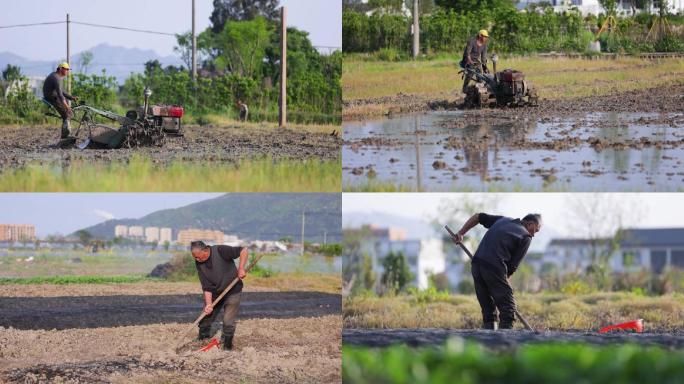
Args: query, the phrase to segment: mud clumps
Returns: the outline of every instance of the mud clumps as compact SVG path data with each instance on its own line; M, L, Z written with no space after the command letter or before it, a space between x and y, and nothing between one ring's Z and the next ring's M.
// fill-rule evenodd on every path
M112 150L84 149L62 149L50 148L57 140L60 131L55 127L3 127L3 134L0 140L0 163L5 168L17 168L30 164L68 167L71 163L78 162L94 164L128 163L134 155L146 158L156 165L165 166L177 161L206 163L211 162L236 162L243 159L260 158L266 156L276 159L307 159L314 158L332 160L339 158L342 140L325 132L305 132L293 129L278 129L254 125L236 126L213 126L209 127L189 126L184 127L185 137L167 137L164 147L125 148Z

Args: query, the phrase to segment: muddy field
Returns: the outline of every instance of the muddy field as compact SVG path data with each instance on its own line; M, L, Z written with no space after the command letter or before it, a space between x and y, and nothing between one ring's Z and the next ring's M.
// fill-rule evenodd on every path
M600 334L595 332L573 331L546 331L536 332L521 330L500 330L496 331L484 330L423 329L343 329L342 336L344 345L351 345L373 347L385 347L395 344L404 344L415 347L434 346L443 344L447 339L454 337L477 342L489 348L500 350L509 350L525 344L553 342L576 343L585 343L598 345L621 344L633 343L645 346L658 346L673 349L684 349L684 334L646 333L620 333Z
M341 298L339 294L300 291L277 292L245 287L235 338L236 351L224 352L214 348L207 352L198 352L203 344L192 340L196 335L196 330L183 339L188 342L178 353L174 351L180 336L201 311L201 296L197 291L197 283L136 283L132 284L90 285L85 284L62 286L49 285L0 287L0 382L21 383L60 382L80 383L225 382L268 383L324 383L340 381L341 352Z
M168 164L175 161L232 162L242 159L266 156L277 159L307 159L311 158L330 159L339 159L340 139L327 132L312 132L302 129L282 129L263 127L256 125L237 126L184 126L185 137L167 137L164 147L152 147L110 150L86 149L57 149L52 147L58 140L59 131L58 127L1 127L2 133L0 137L0 167L17 167L30 163L67 167L71 162L80 160L92 163L126 162L136 155L150 158L155 164Z
M458 190L548 190L656 191L684 189L684 174L681 170L684 153L684 85L628 92L617 95L557 101L542 100L539 107L472 110L460 110L457 103L444 100L422 100L417 104L404 94L396 97L399 112L422 110L422 112L405 115L390 113L389 119L344 123L343 182L345 189L364 189L376 184L411 190L441 191Z

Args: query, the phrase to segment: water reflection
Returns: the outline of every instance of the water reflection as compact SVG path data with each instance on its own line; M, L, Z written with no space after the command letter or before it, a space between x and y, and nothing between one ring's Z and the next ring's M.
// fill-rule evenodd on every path
M653 145L614 145L643 138L651 142L666 140L680 140L676 128L658 121L659 114L637 114L593 113L570 119L525 119L505 121L469 116L465 117L461 112L419 114L365 123L344 123L345 140L352 142L367 138L383 139L379 145L360 145L353 152L348 144L343 147L343 165L348 169L355 167L372 167L376 172L375 180L381 183L390 183L414 190L487 190L495 182L498 189L527 189L536 190L549 185L560 190L604 190L609 191L682 189L684 184L671 170L684 155L682 148L670 148ZM344 186L350 186L368 183L366 176L353 175L346 171L342 174ZM591 137L600 139L604 145L592 146L587 142ZM656 123L640 124L642 118L652 119ZM578 140L568 146L566 140Z

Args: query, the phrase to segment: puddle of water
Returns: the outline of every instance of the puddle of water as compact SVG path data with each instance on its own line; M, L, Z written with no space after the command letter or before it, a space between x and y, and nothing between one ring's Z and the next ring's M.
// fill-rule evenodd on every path
M386 120L344 124L343 131L346 143L343 147L343 183L346 188L363 187L370 182L395 185L412 190L437 191L540 190L599 191L656 191L684 189L684 172L681 161L684 157L684 146L646 146L641 149L630 148L620 149L608 148L598 151L585 141L591 137L598 138L607 144L645 138L653 142L668 140L676 141L684 138L681 129L666 122L656 122L659 117L681 118L681 115L594 113L575 118L504 120L466 119L462 111L404 116ZM506 143L523 141L545 143L564 141L576 137L583 142L564 150L512 147ZM484 139L489 145L472 145L456 149L446 144L449 137L453 143L463 137L463 142ZM393 143L381 146L352 143L367 138ZM367 174L370 167L377 174L370 180ZM363 174L353 174L352 170L359 167L363 167ZM443 167L433 168L434 161L445 162Z

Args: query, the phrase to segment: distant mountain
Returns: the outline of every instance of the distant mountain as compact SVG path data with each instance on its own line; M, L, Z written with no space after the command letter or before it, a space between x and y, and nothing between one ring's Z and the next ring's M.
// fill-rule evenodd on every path
M305 213L305 240L313 242L322 242L325 231L329 242L341 242L341 194L309 193L294 194L282 193L267 194L251 193L231 193L220 197L203 201L179 208L158 211L147 215L139 219L113 219L84 229L97 237L109 239L114 237L114 226L119 225L130 225L169 227L173 229L175 238L178 230L189 228L220 230L227 234L234 234L244 239L275 240L285 237L291 237L295 242L300 238L303 209Z
M144 63L150 60L157 60L165 66L170 65L179 66L184 64L177 56L160 56L152 50L144 50L136 48L129 48L114 46L104 43L86 50L93 54L93 60L87 70L88 74L99 73L104 69L108 75L116 77L118 82L122 84L129 77L131 72L141 74L144 70ZM8 64L19 66L23 75L29 76L45 76L55 69L57 65L65 57L57 57L53 60L45 61L37 61L26 59L10 52L0 52L0 68L4 69ZM71 64L75 72L81 72L81 58L82 52L72 55Z

